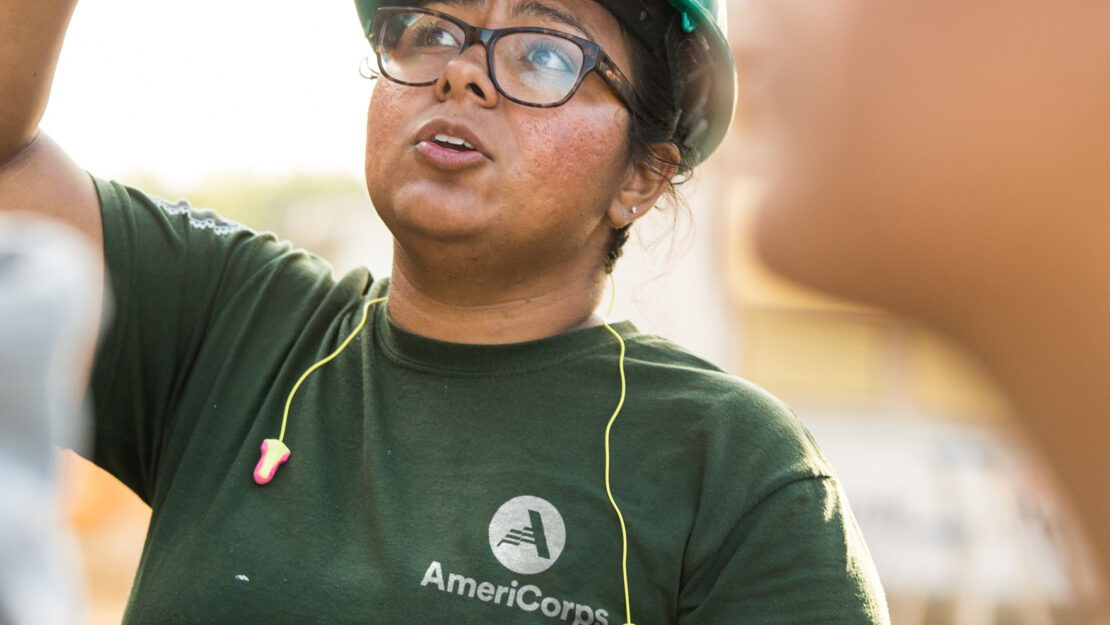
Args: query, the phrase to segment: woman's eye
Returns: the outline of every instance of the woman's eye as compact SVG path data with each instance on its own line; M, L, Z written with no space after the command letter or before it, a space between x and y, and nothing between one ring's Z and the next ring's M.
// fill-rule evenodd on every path
M414 38L416 45L424 47L458 47L459 43L450 32L436 25L426 25L421 27Z
M552 44L540 44L532 47L526 54L525 58L528 63L539 69L558 72L575 73L577 69L567 55L561 51L558 47Z

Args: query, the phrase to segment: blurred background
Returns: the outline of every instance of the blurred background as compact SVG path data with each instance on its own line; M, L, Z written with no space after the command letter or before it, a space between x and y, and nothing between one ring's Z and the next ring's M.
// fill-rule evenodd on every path
M1066 506L1013 421L1005 399L975 363L942 339L884 312L831 298L790 285L765 271L754 256L746 234L759 182L739 172L756 157L745 138L759 127L740 107L731 137L681 190L690 210L656 211L640 222L618 267L615 318L631 318L643 330L667 336L787 400L815 435L839 473L881 574L896 625L1045 625L1079 623L1098 586ZM282 0L203 0L174 4L129 0L102 0L78 5L58 68L53 96L42 126L88 171L172 200L182 198L259 230L270 230L330 260L338 274L364 264L376 275L388 274L391 237L374 215L362 183L365 108L373 84L359 76L358 65L368 51L350 2L305 3ZM150 511L133 494L68 451L63 458L68 510L80 542L93 624L119 623L142 546ZM745 2L730 2L730 24L739 56L745 55Z

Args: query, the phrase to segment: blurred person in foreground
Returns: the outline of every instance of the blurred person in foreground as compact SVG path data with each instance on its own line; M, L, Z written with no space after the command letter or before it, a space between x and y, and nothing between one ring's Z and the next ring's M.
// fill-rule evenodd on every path
M392 276L374 279L362 268L337 279L320 259L211 213L87 175L37 129L72 3L64 0L12 0L0 5L0 203L51 214L76 224L102 249L117 312L93 363L95 460L153 507L150 528L124 622L327 623L624 623L655 624L886 623L886 607L869 555L831 469L794 415L781 402L674 345L594 314L630 227L720 142L733 112L735 71L713 1L467 0L381 6L369 0L358 3L360 24L373 45L377 70L366 132L366 182L373 204L395 238Z
M0 493L4 494L0 515L0 621L5 625L73 625L84 622L84 595L79 579L80 566L75 545L63 520L59 488L57 446L82 447L86 427L79 405L85 382L84 357L96 334L97 281L96 255L82 236L54 220L0 212L0 443Z
M1110 563L1110 302L1110 3L1081 1L987 0L834 0L818 3L787 0L755 3L770 43L752 58L761 89L748 104L763 117L774 159L770 188L757 217L756 243L770 266L800 282L917 317L958 339L989 365L1013 398L1034 438L1054 468L1086 526L1103 568Z

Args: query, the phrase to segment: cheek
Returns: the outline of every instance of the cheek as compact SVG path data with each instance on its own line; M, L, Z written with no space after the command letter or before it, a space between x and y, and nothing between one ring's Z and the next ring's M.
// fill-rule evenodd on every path
M398 135L405 119L403 94L396 89L394 84L380 77L375 83L368 107L366 133L366 166L368 174L373 166L382 166L384 159L379 156L398 144Z
M519 152L510 178L517 184L533 189L542 188L554 199L584 203L586 198L596 198L596 203L607 205L625 157L626 131L628 119L622 107L604 107L600 110L568 105L562 107L528 111L530 120L513 120Z
M366 148L364 166L367 189L374 204L388 201L392 189L399 181L397 165L401 160L403 152L410 146L406 143L407 134L412 131L409 126L414 117L414 113L427 104L422 100L431 97L428 89L408 87L394 83L384 78L378 78L375 83L368 107L366 134Z

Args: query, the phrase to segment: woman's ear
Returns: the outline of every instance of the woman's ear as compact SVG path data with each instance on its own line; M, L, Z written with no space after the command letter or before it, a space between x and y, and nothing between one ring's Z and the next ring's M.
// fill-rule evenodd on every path
M622 186L607 211L607 216L611 225L615 228L627 226L647 213L670 186L671 180L677 171L680 155L677 147L670 142L653 143L651 149L657 164L665 164L661 171L657 171L638 158L629 164Z

